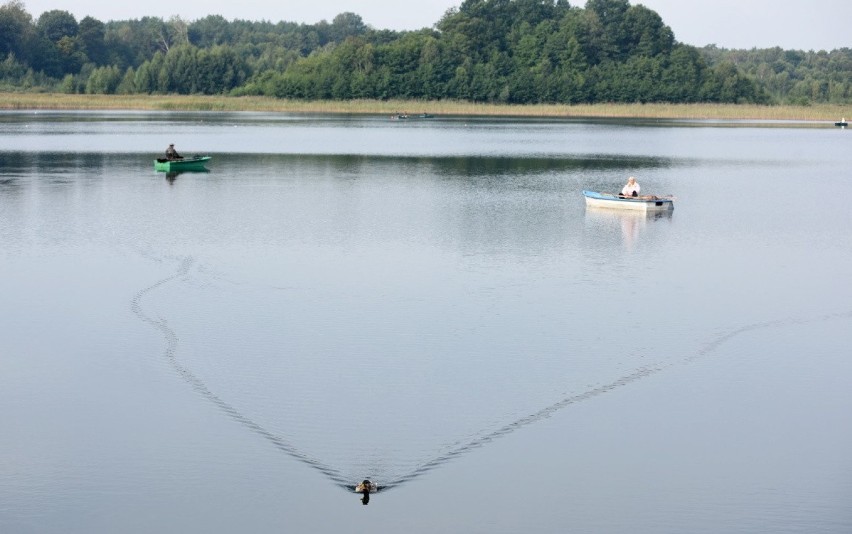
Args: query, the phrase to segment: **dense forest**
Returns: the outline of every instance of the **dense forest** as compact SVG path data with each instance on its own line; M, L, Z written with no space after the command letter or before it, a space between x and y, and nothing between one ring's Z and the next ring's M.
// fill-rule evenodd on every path
M441 99L522 104L535 103L655 102L792 103L852 102L852 50L812 51L702 49L677 42L672 31L653 10L621 0L588 0L583 8L573 6L566 0L464 0L459 7L451 9L431 28L400 32L368 27L358 14L348 12L315 24L234 20L212 15L193 21L158 17L104 22L88 16L79 21L67 11L51 10L34 19L20 0L12 0L0 6L0 91L46 91L93 94L205 94L260 95L299 99Z

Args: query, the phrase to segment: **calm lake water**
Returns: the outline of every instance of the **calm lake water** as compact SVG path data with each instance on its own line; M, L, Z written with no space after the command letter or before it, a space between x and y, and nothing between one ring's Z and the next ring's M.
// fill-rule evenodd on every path
M504 120L448 117L402 121L371 117L234 113L4 112L0 125L0 533L178 532L412 532L849 533L852 529L852 213L849 202L852 133L821 124L645 121ZM635 174L644 192L676 195L674 212L659 217L584 208L582 189L614 191ZM212 154L207 173L155 173L152 162L172 142L183 155ZM367 476L384 488L364 507L350 486Z

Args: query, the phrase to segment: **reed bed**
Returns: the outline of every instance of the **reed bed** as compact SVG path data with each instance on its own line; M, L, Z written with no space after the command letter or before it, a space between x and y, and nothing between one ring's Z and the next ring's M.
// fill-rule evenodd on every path
M385 114L390 115L396 113L477 116L591 118L705 119L714 120L763 120L834 121L846 116L852 116L852 106L827 104L803 106L780 105L776 106L713 104L609 104L574 105L539 104L535 105L510 105L444 101L391 100L309 101L278 99L267 97L244 97L185 95L74 95L50 93L8 93L0 93L0 110L144 110L167 111L246 111L282 113Z

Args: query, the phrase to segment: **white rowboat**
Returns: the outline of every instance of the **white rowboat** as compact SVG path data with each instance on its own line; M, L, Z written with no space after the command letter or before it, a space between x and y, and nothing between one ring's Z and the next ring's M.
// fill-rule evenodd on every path
M592 207L616 209L623 209L643 211L665 211L674 209L673 199L669 197L643 196L637 197L624 197L608 193L602 193L584 190L583 193L585 197L586 205Z

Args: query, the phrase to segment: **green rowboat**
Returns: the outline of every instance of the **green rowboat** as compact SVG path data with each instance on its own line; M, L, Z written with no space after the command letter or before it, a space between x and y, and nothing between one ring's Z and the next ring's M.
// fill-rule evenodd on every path
M194 156L171 160L163 158L159 158L155 160L154 165L156 171L163 171L167 172L172 171L197 170L205 170L204 164L212 158L209 156Z

